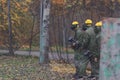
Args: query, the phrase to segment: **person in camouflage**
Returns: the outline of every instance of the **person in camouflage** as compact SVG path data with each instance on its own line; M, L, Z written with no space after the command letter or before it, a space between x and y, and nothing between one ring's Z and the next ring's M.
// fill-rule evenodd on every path
M92 72L91 70L91 76L88 78L98 78L99 76L99 66L100 52L100 30L101 30L100 26L102 26L101 23L101 22L96 23L95 27L92 27L90 20L86 20L85 24L86 22L86 26L88 23L88 27L86 31L89 35L90 37L90 42L88 47L90 47L88 49L90 52L92 56L90 59L91 67Z
M86 29L81 28L83 29L79 28L74 28L75 33L74 38L76 41L76 42L71 45L74 46L75 46L79 44L79 47L75 48L76 47L73 48L75 52L74 59L75 66L76 70L76 72L73 77L74 79L78 79L83 78L84 75L85 77L86 73L86 68L89 61L89 57L86 55L89 53L88 49L87 49L89 44L90 38L88 34L88 33L85 32ZM72 26L75 26L73 23Z
M86 71L87 65L89 61L88 52L89 54L88 47L90 39L89 35L83 30L81 30L80 34L78 31L77 33L77 37L76 38L78 42L78 44L81 46L79 48L75 50L76 54L74 57L75 61L74 59L75 63L75 64L77 68L75 69L77 69L76 72L78 76L75 78L83 78L83 76L86 76Z
M90 50L91 57L89 59L91 66L91 76L88 77L90 78L94 78L98 77L97 73L98 75L98 70L96 70L97 65L96 58L97 53L96 52L96 44L97 46L96 41L96 35L94 29L94 27L92 25L92 20L91 19L87 19L85 22L86 26L87 26L87 30L85 31L89 34L90 38L90 41L88 47L89 52Z
M95 39L96 43L96 47L95 48L96 52L94 53L96 53L95 58L95 71L96 69L95 73L96 71L96 76L99 76L99 71L100 57L100 48L101 36L100 37L101 32L102 22L100 22L102 21L98 22L95 24L94 31L96 35L96 41Z
M78 53L77 52L77 48L79 47L76 47L77 41L76 42L77 33L81 33L81 30L80 30L78 21L73 21L72 23L71 30L74 31L74 37L70 37L69 40L70 44L71 42L71 47L75 52L74 56L74 60L77 61L76 56L77 58ZM79 77L78 73L79 67L78 68L77 64L75 64L76 72L73 76L73 78L77 79L75 78Z

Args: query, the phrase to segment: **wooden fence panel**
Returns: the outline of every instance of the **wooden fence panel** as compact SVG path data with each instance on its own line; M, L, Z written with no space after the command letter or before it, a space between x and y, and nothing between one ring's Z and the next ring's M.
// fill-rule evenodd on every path
M120 18L108 18L103 20L103 25L101 35L102 35L101 42L101 53L100 68L100 76L99 80L120 80Z

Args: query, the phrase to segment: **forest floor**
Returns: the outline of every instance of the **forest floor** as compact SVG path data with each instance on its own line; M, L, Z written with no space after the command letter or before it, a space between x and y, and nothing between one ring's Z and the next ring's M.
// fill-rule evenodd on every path
M47 65L40 65L39 63L39 59L36 57L20 56L7 56L4 55L0 56L0 80L71 80L72 76L75 72L75 70L74 65L68 64L64 62L58 61L60 62L56 61L49 61L51 62Z

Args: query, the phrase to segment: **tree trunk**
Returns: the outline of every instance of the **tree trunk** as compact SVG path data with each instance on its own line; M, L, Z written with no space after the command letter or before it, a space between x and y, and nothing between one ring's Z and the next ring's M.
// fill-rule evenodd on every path
M33 37L33 32L35 21L35 16L32 12L33 20L33 24L31 30L31 34L29 46L29 57L31 54L32 47Z
M11 21L10 8L10 0L8 0L8 24L9 36L9 53L10 55L14 55L12 43L13 43L12 40L12 26Z
M50 0L41 0L41 8L40 21L40 58L39 62L40 64L44 64L45 62L45 64L49 62L49 58L48 54L49 50L49 40L48 29L49 21L50 7Z

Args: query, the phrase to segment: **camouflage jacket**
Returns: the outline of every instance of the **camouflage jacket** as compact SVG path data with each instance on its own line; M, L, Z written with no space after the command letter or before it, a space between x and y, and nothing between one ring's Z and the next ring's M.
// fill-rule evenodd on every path
M96 44L97 46L96 41L96 35L94 31L94 28L92 27L90 27L85 31L89 34L90 38L90 42L88 46L88 48L90 51L91 52L94 54L98 54L96 52L96 50L97 52L96 47L97 49Z
M76 35L76 39L80 45L79 49L76 51L79 51L80 53L81 50L89 48L88 47L88 43L89 45L90 38L89 34L82 30L77 30Z

